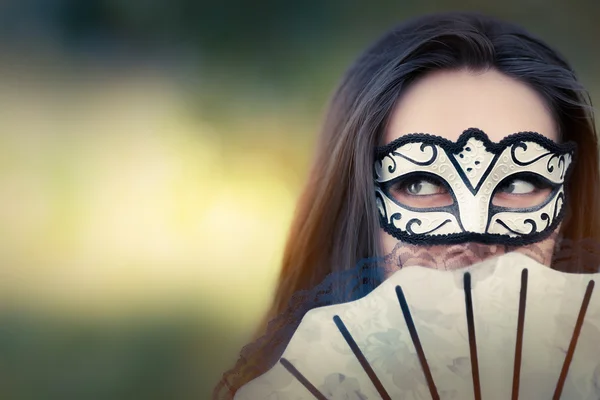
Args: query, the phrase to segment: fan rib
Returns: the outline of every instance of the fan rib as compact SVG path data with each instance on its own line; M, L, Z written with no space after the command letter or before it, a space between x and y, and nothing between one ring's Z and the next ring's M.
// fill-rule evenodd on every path
M287 370L312 394L317 400L327 400L327 397L322 394L315 386L310 383L307 378L303 376L303 374L299 371L285 358L281 358L280 362L283 366Z
M336 325L356 357L364 370L374 385L379 394L383 400L391 400L391 398L376 375L366 358L356 343L345 325L339 316L335 315L332 319Z
M571 340L563 365L554 393L553 400L557 400L561 397L562 391L574 353L587 310L595 284L593 280L590 280L587 287L573 333Z
M464 283L465 301L467 322L468 328L469 342L473 384L475 400L481 400L481 389L480 382L478 361L476 340L475 331L473 309L471 287L471 276L469 272L464 273Z
M517 400L519 396L520 374L521 369L522 351L526 304L528 280L528 270L523 268L521 276L521 285L519 302L518 321L516 342L514 364L512 394L512 400Z
M428 364L420 340L406 299L402 289L400 286L396 286L396 292L400 305L405 320L412 340L414 345L423 371L428 385L429 390L433 400L439 400L440 398Z

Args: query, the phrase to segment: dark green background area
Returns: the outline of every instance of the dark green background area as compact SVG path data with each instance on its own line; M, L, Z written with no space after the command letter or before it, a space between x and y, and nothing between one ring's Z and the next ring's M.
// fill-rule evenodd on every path
M8 49L40 58L49 53L69 64L111 68L115 65L154 66L168 70L188 88L190 112L197 111L227 134L233 149L247 147L250 143L267 148L277 142L294 143L304 150L299 155L292 152L280 156L300 172L306 165L305 155L315 134L327 100L344 70L364 47L398 22L423 13L450 10L477 10L521 23L559 49L572 63L595 99L600 91L600 1L505 0L483 3L472 0L403 0L358 1L344 0L267 1L121 0L13 0L0 3L0 44ZM159 315L109 322L98 322L53 318L19 310L0 313L0 399L207 399L219 375L235 361L235 355L248 337L248 332L233 332L213 319L202 315ZM248 137L244 135L244 116L276 114L282 110L307 123L313 131L299 130ZM198 304L199 310L211 304Z
M196 70L196 79L218 83L229 96L244 93L248 96L264 93L283 101L292 97L306 101L310 113L320 110L344 69L361 50L374 39L400 21L424 13L452 10L473 10L488 13L520 23L552 44L567 56L577 68L584 81L592 85L597 80L593 75L599 65L598 47L600 3L593 0L567 1L515 0L482 2L471 0L405 0L353 1L335 0L277 1L273 0L253 1L234 0L230 1L160 0L133 1L115 0L20 0L0 4L0 38L17 46L26 37L44 36L44 43L53 42L68 55L97 55L95 62L110 62L112 58L127 58L171 65L185 64ZM227 101L212 97L212 102L227 108Z
M224 360L223 353L231 353L230 347L241 347L240 336L211 320L195 319L190 317L154 316L125 321L95 322L19 313L5 313L0 316L0 395L4 399L206 399L223 369L230 367L231 359Z

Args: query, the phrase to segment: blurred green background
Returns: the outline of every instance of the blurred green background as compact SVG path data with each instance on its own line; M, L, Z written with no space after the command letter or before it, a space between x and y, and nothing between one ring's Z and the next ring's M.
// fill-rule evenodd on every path
M346 67L363 48L398 21L426 12L461 9L483 11L518 22L552 43L570 59L594 98L600 94L599 1L506 0L485 6L474 0L284 1L103 0L5 0L0 3L0 371L0 397L4 399L207 399L221 373L232 366L270 301L288 225L311 158L311 152L328 98Z

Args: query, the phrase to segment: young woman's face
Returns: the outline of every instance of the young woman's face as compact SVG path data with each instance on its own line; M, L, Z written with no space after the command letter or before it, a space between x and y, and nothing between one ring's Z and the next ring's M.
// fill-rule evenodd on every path
M558 138L558 132L553 119L542 98L530 87L494 70L476 72L459 70L433 72L416 81L403 93L392 114L381 144L387 144L404 135L411 133L428 133L456 141L464 130L473 127L483 130L492 142L498 142L509 134L525 131L537 132L556 142ZM456 245L415 246L403 244L380 228L380 236L384 254L395 252L400 265L421 265L444 269L460 268L489 257L513 250L524 252L545 265L549 266L559 227L553 235L543 241L528 246L512 247L471 243ZM404 187L396 188L393 194L401 203L417 208L442 207L452 203L452 197L442 186L430 181L414 181ZM516 180L498 192L493 199L493 204L505 207L528 207L540 204L550 193L550 189L536 187L529 182Z

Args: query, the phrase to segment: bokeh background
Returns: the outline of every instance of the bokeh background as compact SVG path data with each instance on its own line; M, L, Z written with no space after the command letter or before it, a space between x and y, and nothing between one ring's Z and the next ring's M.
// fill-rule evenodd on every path
M523 24L558 48L569 58L595 99L600 95L600 1L505 0L484 5L472 0L390 0L368 1L326 0L281 1L125 0L2 0L0 6L0 398L9 399L207 399L221 373L233 365L241 346L248 340L272 296L282 249L297 197L311 161L311 153L327 101L345 68L364 47L400 20L426 12L461 9L485 11Z

